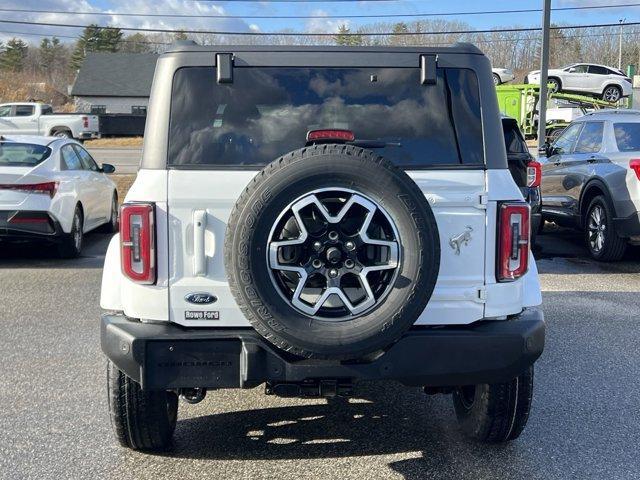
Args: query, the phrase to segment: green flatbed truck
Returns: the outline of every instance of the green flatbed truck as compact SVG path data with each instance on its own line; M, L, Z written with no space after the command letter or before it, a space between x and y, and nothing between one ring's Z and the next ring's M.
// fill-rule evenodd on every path
M533 84L503 84L496 87L500 111L505 115L516 119L527 140L537 138L538 110L538 103L540 92L540 86ZM587 96L560 92L562 93L552 93L548 95L549 100L554 99L559 100L581 109L583 113L604 108L615 108L617 105L602 100ZM552 139L558 136L568 124L568 122L553 120L547 122L546 133L548 139Z

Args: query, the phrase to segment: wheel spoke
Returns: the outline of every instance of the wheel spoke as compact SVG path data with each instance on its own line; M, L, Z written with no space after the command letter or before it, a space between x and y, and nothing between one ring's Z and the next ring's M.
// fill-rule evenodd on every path
M389 291L397 273L386 274L368 278L368 274L376 271L397 269L400 264L400 251L398 233L392 220L375 202L355 192L344 189L315 191L298 199L280 214L270 234L267 249L268 264L271 270L274 284L294 307L307 315L330 319L347 318L357 315L372 307ZM308 208L313 208L329 228L320 231L303 223L308 217ZM297 238L286 238L289 230L274 231L278 225L288 224L290 216L294 218L298 226L299 234ZM319 294L314 293L310 301L310 294L319 288L316 279L308 287L309 278L324 277L326 283ZM282 255L283 247L296 247L295 256ZM275 272L292 272L298 276L297 284L291 276ZM330 202L336 205L336 200L340 205L338 211L331 209ZM351 212L354 207L358 207L358 212Z

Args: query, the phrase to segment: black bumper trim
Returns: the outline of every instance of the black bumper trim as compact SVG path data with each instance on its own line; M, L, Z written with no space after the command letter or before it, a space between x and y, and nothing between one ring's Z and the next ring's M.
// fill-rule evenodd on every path
M363 363L297 359L271 345L250 328L184 328L174 324L142 323L117 315L103 315L101 325L101 346L104 353L122 371L148 389L168 389L198 387L209 388L251 388L265 382L301 382L306 380L331 379L351 381L366 380L396 380L408 386L450 386L509 381L536 361L544 349L545 325L541 309L531 308L506 320L487 320L465 326L415 327L375 360Z
M54 242L58 241L63 237L64 233L60 224L51 214L45 211L4 210L0 211L0 241L29 241L33 240L37 241ZM48 222L44 228L39 224L32 225L28 223L24 224L14 224L9 222L9 218L16 214L27 215L35 215L43 217L47 216Z
M627 217L617 218L613 219L615 229L617 234L622 237L640 236L640 212L637 212Z

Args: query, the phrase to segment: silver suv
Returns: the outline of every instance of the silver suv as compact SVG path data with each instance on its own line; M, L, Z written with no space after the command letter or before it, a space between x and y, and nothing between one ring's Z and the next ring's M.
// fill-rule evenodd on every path
M576 120L568 126L552 145L546 145L543 153L548 157L542 160L542 197L544 218L565 226L571 226L584 230L586 245L593 258L604 261L613 261L621 259L629 243L640 243L640 111L630 110L605 110L588 114Z

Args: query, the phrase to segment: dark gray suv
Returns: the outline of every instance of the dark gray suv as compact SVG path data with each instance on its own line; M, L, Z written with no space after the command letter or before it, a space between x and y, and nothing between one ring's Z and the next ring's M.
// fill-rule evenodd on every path
M542 188L543 204L542 209L544 218L560 225L575 227L584 231L586 245L593 258L604 261L613 261L621 259L629 243L640 243L640 111L630 110L606 110L588 114L576 120L565 129L552 145L547 145L545 149L546 159L542 159Z

